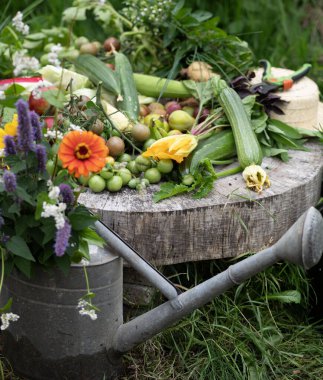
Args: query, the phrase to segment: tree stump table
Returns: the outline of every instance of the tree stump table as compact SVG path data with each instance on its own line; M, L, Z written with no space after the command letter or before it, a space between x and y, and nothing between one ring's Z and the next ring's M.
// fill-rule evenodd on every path
M144 192L138 192L126 188L117 193L105 192L97 195L88 190L80 196L80 202L98 214L102 221L117 233L146 259L155 265L167 265L176 263L233 257L246 252L256 252L277 241L307 208L316 204L320 197L323 168L323 146L314 142L306 144L310 151L290 151L290 161L284 162L276 158L265 158L263 164L271 180L271 187L259 195L246 189L241 173L217 180L211 193L205 198L194 200L188 193L156 203L152 202L152 194L159 189L157 185L151 186Z

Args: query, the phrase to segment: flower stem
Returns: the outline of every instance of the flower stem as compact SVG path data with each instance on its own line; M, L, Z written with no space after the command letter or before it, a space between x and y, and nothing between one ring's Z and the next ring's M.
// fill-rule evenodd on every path
M239 173L243 171L243 168L240 166L236 166L238 167L233 168L218 172L216 172L216 178L220 178L235 174Z

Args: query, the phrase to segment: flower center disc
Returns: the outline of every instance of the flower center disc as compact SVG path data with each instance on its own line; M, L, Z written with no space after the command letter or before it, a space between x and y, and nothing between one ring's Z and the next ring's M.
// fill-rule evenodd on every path
M78 144L75 150L75 155L78 159L83 160L84 160L90 157L91 155L91 151L88 146L88 145L84 143L79 143L81 144Z

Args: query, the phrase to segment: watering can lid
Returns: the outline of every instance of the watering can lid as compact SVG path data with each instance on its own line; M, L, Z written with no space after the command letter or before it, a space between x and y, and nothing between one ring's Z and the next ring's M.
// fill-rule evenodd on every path
M95 245L89 245L89 247L90 261L83 260L79 263L71 264L74 266L80 266L87 265L91 266L102 265L115 260L119 258L111 249L106 247L102 248Z

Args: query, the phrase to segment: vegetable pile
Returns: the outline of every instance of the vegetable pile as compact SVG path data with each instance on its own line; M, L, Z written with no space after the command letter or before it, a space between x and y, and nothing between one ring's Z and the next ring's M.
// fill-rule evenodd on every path
M247 45L235 36L230 36L217 27L218 20L208 12L198 11L191 13L182 2L163 1L166 11L153 19L148 15L160 12L155 2L124 2L125 7L118 13L108 2L100 4L88 1L75 1L72 7L65 10L63 18L68 27L45 29L37 33L12 37L10 24L0 32L5 42L1 46L4 52L9 49L11 56L21 54L21 45L39 57L41 67L24 66L19 73L23 78L10 79L17 71L5 52L7 68L3 72L9 79L0 82L0 90L3 95L0 103L3 126L13 117L15 103L20 96L28 99L29 107L41 116L48 141L49 158L46 167L51 176L73 174L81 186L87 186L94 192L118 192L125 186L141 191L151 184L163 183L153 197L156 202L174 195L191 192L194 198L204 197L211 191L217 178L241 172L249 188L259 193L271 185L269 177L261 166L264 156L276 156L288 161L288 149L305 149L304 133L268 116L270 109L280 113L278 94L263 95L249 91L252 65L252 54ZM74 22L82 22L93 17L103 30L107 30L104 41L97 42L90 36L76 36L73 32ZM104 161L95 161L95 135L104 140ZM312 137L322 138L321 132L313 132Z

